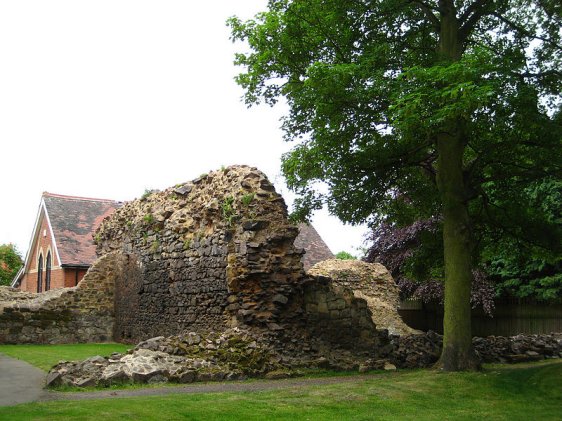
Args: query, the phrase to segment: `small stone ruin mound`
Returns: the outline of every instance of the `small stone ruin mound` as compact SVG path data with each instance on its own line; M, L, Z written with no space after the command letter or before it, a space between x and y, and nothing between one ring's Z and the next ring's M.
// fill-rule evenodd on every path
M399 289L388 270L382 265L378 263L368 263L356 260L345 260L331 259L316 264L308 271L308 275L328 277L334 285L352 290L355 297L366 301L372 314L372 319L378 329L387 329L390 334L397 335L408 335L422 332L411 328L405 324L398 313L399 299Z
M421 334L401 336L393 336L388 349L387 358L398 367L403 368L428 368L433 366L438 360L440 356L442 348L442 336L432 331L428 331Z
M442 336L432 331L421 334L402 336L393 335L384 353L375 358L360 358L344 351L336 356L314 358L288 359L268 344L266 339L247 330L233 328L221 333L210 333L205 335L192 332L166 337L156 337L142 342L125 354L113 354L107 357L96 356L80 362L62 362L52 368L47 377L47 387L68 386L80 387L95 386L106 386L125 383L155 383L159 382L188 383L199 381L217 381L259 378L276 379L300 374L299 368L312 367L351 370L362 372L373 370L394 370L398 368L430 368L437 362L442 348ZM520 335L509 337L492 336L485 338L473 338L473 345L477 355L482 362L514 363L562 357L562 334Z
M237 380L252 377L278 378L290 375L288 368L282 365L279 357L257 337L250 332L235 327L222 333L212 332L203 336L193 332L167 337L156 337L140 343L126 354L113 354L107 358L96 356L81 362L61 362L50 371L47 377L47 387L54 387L63 385L81 387L101 385L106 386L122 383L152 383L161 382L190 383L196 381L208 381Z

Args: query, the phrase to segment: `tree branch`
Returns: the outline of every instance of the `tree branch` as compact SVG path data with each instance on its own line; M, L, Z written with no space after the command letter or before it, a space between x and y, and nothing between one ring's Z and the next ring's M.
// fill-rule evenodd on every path
M470 17L470 15L478 11L479 11L486 6L486 4L491 0L477 0L470 4L465 11L459 18L459 22L463 23L464 22Z
M552 40L538 35L529 31L523 27L511 21L499 13L495 12L492 12L488 15L494 16L507 25L516 31L520 34L528 38L540 40L550 45L562 50L562 45L558 44Z
M434 15L433 11L438 9L433 9L430 5L423 1L419 0L416 0L412 2L419 7L422 10L426 17L433 26L436 33L440 32L441 25L440 20Z
M332 46L335 50L336 54L343 58L346 58L346 55L335 40L331 37L321 24L317 23L294 11L292 11L293 15L298 18L305 22L320 32Z
M526 78L539 78L551 76L557 76L561 78L562 78L562 72L553 69L542 72L534 73L530 72L516 73L510 72L514 75L517 75Z
M483 200L485 212L491 224L495 226L509 235L516 239L525 243L530 244L543 249L548 249L548 247L527 235L522 231L516 231L516 228L508 226L509 225L503 223L498 219L496 219L489 207L493 207L504 215L501 219L505 221L510 221L513 219L509 213L502 207L490 201L486 195L486 199L487 200ZM483 199L485 194L486 193L482 192L483 196L482 195ZM519 227L522 228L523 226Z
M461 26L459 30L459 36L463 43L466 40L481 18L486 15L490 13L486 7L490 2L490 0L477 0L471 4L459 19Z

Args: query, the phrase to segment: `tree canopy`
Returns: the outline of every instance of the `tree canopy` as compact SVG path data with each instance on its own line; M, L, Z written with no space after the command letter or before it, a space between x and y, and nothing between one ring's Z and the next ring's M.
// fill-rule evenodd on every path
M0 285L10 285L13 279L23 264L22 258L20 254L16 248L13 244L2 244L0 247Z
M236 79L245 90L245 101L249 106L264 101L272 106L283 96L290 109L283 122L286 139L297 144L283 158L283 170L290 188L299 194L295 214L303 218L326 203L330 211L345 221L407 225L418 219L442 217L445 290L444 349L440 364L446 369L464 369L476 367L470 347L470 287L477 249L475 230L487 230L490 237L501 231L551 249L561 233L540 207L522 206L534 184L561 177L561 66L562 6L555 0L270 0L267 11L246 22L231 18L232 39L247 41L249 52L236 54L236 63L245 69ZM327 189L317 189L319 183L327 184Z
M486 221L474 215L475 264L480 275L479 280L472 288L472 303L484 304L491 311L490 301L497 297L531 298L545 301L562 300L562 263L560 229L562 222L562 182L549 178L534 182L523 192L524 200L517 204L527 213L536 213L540 208L541 223L533 228L529 225L525 228L527 235L517 231L518 225L509 220L504 222L504 226L511 226L513 230L501 230L493 226L487 226ZM374 227L369 237L373 241L364 260L371 262L377 261L383 264L390 270L405 296L422 299L426 301L442 300L443 265L442 221L438 217L419 219L405 225L383 222ZM540 241L542 235L554 237L553 241ZM541 233L545 229L553 232Z
M335 258L341 260L356 260L357 258L357 257L350 253L345 251L341 251L337 253L336 252Z

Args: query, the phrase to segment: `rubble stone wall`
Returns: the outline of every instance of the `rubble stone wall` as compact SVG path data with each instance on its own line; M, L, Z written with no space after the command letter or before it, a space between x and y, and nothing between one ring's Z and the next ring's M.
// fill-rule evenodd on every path
M319 344L356 348L360 337L366 338L365 347L371 347L376 341L376 330L364 301L330 288L331 284L305 274L301 260L304 251L293 246L299 229L288 221L286 205L264 174L254 168L243 166L232 166L159 192L153 192L140 199L125 204L101 224L95 236L99 256L116 250L132 257L137 262L128 266L116 283L116 339L134 342L162 335L171 335L188 330L203 332L220 331L230 327L249 327L270 336L270 340L280 348L300 347L305 338Z
M254 319L263 321L269 318L266 293L260 302L251 302L236 294L241 288L241 279L260 277L258 288L263 289L271 280L271 270L264 270L262 266L284 266L284 274L278 273L274 281L283 282L292 275L289 261L281 250L273 250L266 245L266 235L279 234L280 230L274 225L287 216L282 200L262 173L248 167L232 167L199 177L195 180L158 192L153 192L140 199L127 203L101 224L95 237L100 255L117 250L135 257L137 261L136 267L130 266L116 284L117 320L116 338L133 341L161 335L171 335L186 329L201 331L219 330Z
M294 246L298 227L289 222L285 202L262 172L248 166L232 166L161 191L149 192L139 199L126 203L103 221L94 236L100 258L77 287L40 294L30 300L10 301L0 317L0 341L12 343L48 343L104 341L110 339L132 343L159 336L168 336L187 331L220 332L233 327L246 329L263 338L274 348L289 356L307 354L320 357L343 350L361 355L374 354L381 339L365 299L356 296L351 289L338 285L326 276L307 275L303 269L302 259L304 251Z
M304 306L306 310L307 325L312 337L325 337L327 342L332 345L339 345L349 349L360 350L366 350L373 349L377 342L376 330L366 301L362 299L356 299L350 289L338 287L330 278L318 277L304 287Z
M316 264L308 271L308 275L328 277L335 287L352 291L354 296L365 300L371 312L372 319L378 329L385 329L394 335L408 335L421 332L411 328L404 323L398 312L400 303L399 296L399 289L388 270L382 265L378 263L368 263L357 260L347 260L329 259Z
M71 288L53 290L43 293L24 293L5 288L0 291L0 343L7 344L25 343L34 344L46 344L84 342L102 342L110 340L113 334L114 314L114 281L120 274L121 268L125 265L128 257L113 253L103 257L92 266L78 286Z

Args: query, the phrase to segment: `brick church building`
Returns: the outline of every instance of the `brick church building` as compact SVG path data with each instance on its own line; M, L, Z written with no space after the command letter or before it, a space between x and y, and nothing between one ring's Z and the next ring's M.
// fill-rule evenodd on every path
M13 281L12 286L19 287L22 291L37 292L43 292L51 289L76 286L96 258L95 247L92 235L104 218L110 215L121 203L110 200L98 199L59 195L45 192L42 196L32 236L24 264Z

